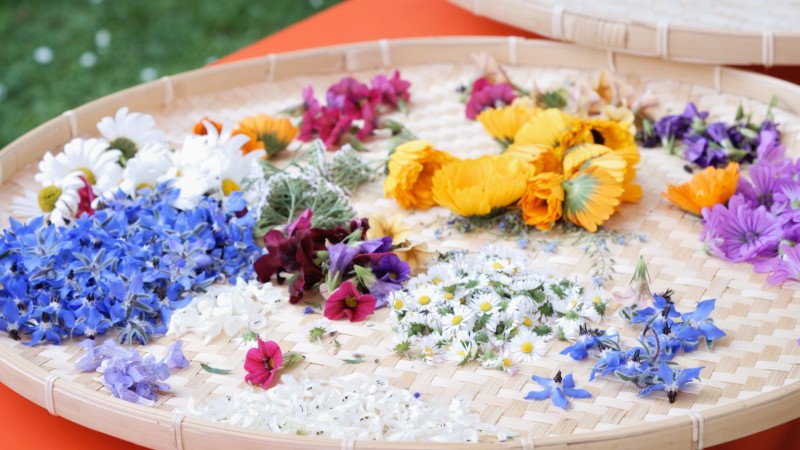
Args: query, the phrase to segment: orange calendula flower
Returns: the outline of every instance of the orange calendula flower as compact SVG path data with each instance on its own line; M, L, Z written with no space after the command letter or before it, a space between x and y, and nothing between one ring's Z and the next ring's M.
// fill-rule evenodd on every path
M560 174L551 172L536 175L529 179L523 196L519 203L526 224L535 226L541 230L550 230L554 223L562 217L562 211L565 194L562 184L565 178Z
M206 127L206 123L211 124L215 129L216 127L217 132L221 132L223 125L222 123L212 120L206 116L201 119L194 125L192 130L193 134L198 135L206 135L208 132Z
M459 215L465 217L487 215L496 209L510 205L518 201L525 191L527 179L533 175L535 168L516 158L504 155L488 155L475 159L459 160L448 163L434 174L432 193L436 203L449 209Z
M560 160L565 149L569 147L562 142L562 134L574 127L574 124L578 119L556 108L550 108L538 112L520 129L514 138L514 143L520 145L525 145L534 144L553 149L555 157Z
M488 108L481 112L476 118L483 126L487 133L504 146L507 146L514 142L514 137L522 126L530 120L536 110L533 108L522 106L509 105L501 108Z
M289 144L298 134L298 129L291 122L288 118L277 118L262 114L246 117L240 121L239 128L233 134L244 134L250 137L251 141L242 148L245 154L258 149L264 149L267 153L267 157L271 157L285 149Z
M556 155L554 149L549 147L538 144L515 144L509 146L503 154L509 156L515 157L534 166L536 170L535 173L555 172L562 173L562 162Z
M397 147L390 157L388 165L389 173L384 182L384 192L387 198L394 198L400 206L406 209L414 208L427 209L435 205L432 192L432 180L434 173L447 163L457 159L448 153L434 149L428 142L421 140L415 140L403 144Z
M709 167L698 173L688 182L678 185L668 185L668 190L661 194L678 207L695 215L700 216L703 208L710 208L717 204L725 204L735 193L739 177L739 165L731 161L725 169L720 169Z
M597 231L597 227L610 218L620 203L624 189L621 183L617 180L602 167L598 166L588 166L572 177L564 181L562 185L565 192L564 210L562 215L572 222L592 232Z

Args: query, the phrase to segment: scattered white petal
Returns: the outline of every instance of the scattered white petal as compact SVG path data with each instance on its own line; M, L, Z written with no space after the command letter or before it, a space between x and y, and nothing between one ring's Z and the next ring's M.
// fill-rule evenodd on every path
M112 37L111 32L107 29L103 28L98 30L95 34L95 44L99 49L104 49L110 46Z
M82 67L86 68L90 68L95 66L97 62L97 56L94 52L86 51L80 55L79 59L79 63Z

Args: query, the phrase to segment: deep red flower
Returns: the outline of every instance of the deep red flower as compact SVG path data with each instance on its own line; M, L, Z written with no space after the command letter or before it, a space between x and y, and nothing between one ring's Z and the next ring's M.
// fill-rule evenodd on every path
M76 216L79 217L84 213L90 216L94 215L95 211L91 204L97 198L90 183L83 176L79 176L80 180L83 182L83 186L77 190L79 197L79 202L77 208Z
M273 341L263 341L258 337L258 347L249 349L246 356L244 367L247 372L244 380L252 385L261 386L265 389L269 388L275 373L283 365L283 355L281 350L277 343Z
M374 296L367 294L362 295L350 281L344 281L338 288L326 301L324 313L325 317L331 320L338 320L345 317L353 322L363 321L366 317L374 312L376 305L376 300Z
M366 220L352 221L348 230L342 227L338 227L331 229L311 228L312 212L306 211L288 227L286 232L271 230L265 235L264 240L267 253L259 258L253 265L259 281L264 282L270 281L274 275L278 284L282 284L285 280L285 275L290 274L293 278L289 287L290 303L297 303L302 299L305 291L310 289L325 278L321 268L315 261L318 252L325 250L328 245L340 243L349 235L361 227L364 231L368 226Z

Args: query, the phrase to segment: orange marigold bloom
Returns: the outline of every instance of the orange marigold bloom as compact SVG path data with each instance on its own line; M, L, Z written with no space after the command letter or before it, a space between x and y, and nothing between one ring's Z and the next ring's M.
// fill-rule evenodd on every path
M233 134L244 134L250 137L251 141L247 144L242 149L245 154L258 149L266 149L267 157L271 157L287 148L290 143L298 134L298 128L294 126L288 118L277 118L262 114L246 117L240 121L239 128Z
M695 215L700 216L703 208L710 208L717 204L725 204L735 193L739 177L739 165L731 161L725 169L720 169L709 167L697 174L688 182L677 185L668 185L667 191L661 194L678 207Z
M212 120L209 117L205 116L194 125L192 130L193 134L198 135L207 135L206 123L209 123L216 128L217 132L221 132L223 125L222 123Z
M554 223L562 217L563 203L565 194L562 185L564 178L561 174L551 172L538 174L528 180L525 192L519 203L526 224L535 226L541 230L550 230Z
M435 172L448 162L458 160L448 153L434 149L429 143L423 140L415 140L403 144L397 147L390 157L388 164L389 173L384 182L384 192L387 198L394 198L400 206L406 209L416 208L421 209L428 209L436 204L433 198L432 189L432 179Z

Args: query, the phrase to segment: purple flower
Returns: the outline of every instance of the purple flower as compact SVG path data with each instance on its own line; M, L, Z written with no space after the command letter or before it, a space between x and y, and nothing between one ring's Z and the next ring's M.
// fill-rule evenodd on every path
M795 246L783 245L781 248L781 256L774 258L774 264L772 267L772 272L767 278L767 282L771 284L780 284L788 280L793 280L800 281L800 246L796 245Z
M654 127L656 133L661 139L664 147L671 148L675 139L683 139L687 133L691 130L692 124L695 122L703 123L708 115L708 112L699 112L693 102L688 102L683 112L679 115L668 115L657 121Z
M376 253L381 253L390 252L392 249L393 241L391 236L383 236L375 239L363 241L359 243L357 248L360 253L365 253L369 254Z
M775 193L781 191L783 187L791 183L791 178L774 165L766 161L755 164L751 166L749 173L752 183L740 176L737 188L737 193L743 195L748 205L754 208L758 206L763 206L768 209L773 206Z
M539 391L531 391L524 397L527 401L532 399L541 400L551 398L554 405L563 409L566 409L568 405L567 397L578 398L592 398L591 394L585 390L575 388L575 383L571 373L562 378L560 369L554 378L550 379L533 375L532 379L546 389Z
M704 230L700 237L706 244L708 252L716 256L721 257L733 262L751 262L759 258L765 257L769 258L775 255L782 237L781 221L767 211L765 207L752 208L741 194L737 194L730 199L728 207L718 204L711 209L703 208Z
M410 270L409 265L394 254L387 254L380 259L376 265L372 267L373 272L378 279L385 282L400 283L407 280L410 275Z
M657 378L660 382L647 387L641 391L639 395L646 395L655 390L663 389L667 394L670 403L674 403L678 393L683 385L694 380L699 379L699 375L703 367L681 370L676 374L673 369L668 366L666 362L662 361L657 374Z
M699 135L689 135L684 140L684 158L696 164L701 167L716 166L721 166L727 162L727 155L723 149L709 142L706 138Z
M388 304L388 298L391 293L402 289L402 285L398 283L382 281L376 279L368 288L371 295L375 297L376 301L375 308L382 308Z
M334 284L329 286L330 289L337 287L342 278L352 267L353 260L360 252L358 248L349 246L343 243L339 243L327 247L329 260L329 267L328 280L335 280Z
M773 124L772 128L762 126L762 130L759 134L759 143L756 149L756 154L759 161L764 161L772 163L778 163L785 160L785 147L781 144L779 132L775 129Z
M403 105L408 103L410 99L410 95L409 90L411 83L400 78L399 70L395 70L391 78L388 78L382 74L378 75L371 80L372 88L381 95L380 102L388 106L403 109Z
M345 116L351 119L364 119L364 108L373 109L379 102L381 98L381 92L373 90L364 84L351 77L345 77L329 88L326 94L327 103L328 107L335 108L341 110Z
M466 105L466 117L473 121L484 109L502 107L511 104L516 97L511 86L505 83L492 84L488 78L484 77L478 79L473 83L470 97Z
M717 143L721 146L725 146L725 142L729 142L728 127L724 122L715 122L706 126L706 134Z
M161 362L166 364L169 369L184 368L188 366L189 362L182 352L182 340L177 340L169 345L166 353Z

